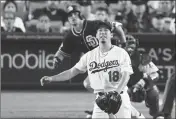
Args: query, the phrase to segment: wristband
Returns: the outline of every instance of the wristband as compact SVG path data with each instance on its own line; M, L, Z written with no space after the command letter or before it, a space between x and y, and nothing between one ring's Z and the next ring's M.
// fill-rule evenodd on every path
M61 64L62 61L56 56L54 58L56 59L59 64Z

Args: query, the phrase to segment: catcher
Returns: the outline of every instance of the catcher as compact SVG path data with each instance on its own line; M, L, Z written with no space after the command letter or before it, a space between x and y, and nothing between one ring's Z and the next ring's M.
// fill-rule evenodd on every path
M130 56L132 63L132 69L133 67L134 74L131 75L128 84L129 89L128 92L130 96L131 101L134 102L141 102L145 100L146 105L149 109L149 113L154 119L159 110L159 93L156 83L159 77L158 72L157 74L158 69L152 61L150 57L146 54L142 54L137 51L139 44L138 40L136 39L131 35L127 35L126 37L127 43L126 50Z
M51 82L62 81L68 80L80 73L85 73L87 70L91 86L93 88L95 95L96 93L96 98L94 106L92 118L131 118L131 105L128 93L127 92L127 85L130 76L133 72L131 65L131 61L129 56L127 52L123 49L119 47L115 46L111 44L111 39L113 36L111 30L112 29L111 24L110 24L106 22L101 22L98 26L97 30L96 37L99 41L99 46L91 51L88 52L82 56L80 60L75 66L70 69L63 72L57 75L51 76L45 76L40 80L42 86L47 83Z

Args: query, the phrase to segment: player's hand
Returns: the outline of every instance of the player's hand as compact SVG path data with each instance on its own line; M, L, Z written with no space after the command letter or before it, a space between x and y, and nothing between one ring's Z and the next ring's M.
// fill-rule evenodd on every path
M45 76L41 78L40 81L41 86L45 86L43 85L51 82L51 77L47 76Z
M142 78L136 85L135 83L133 90L132 89L133 93L134 93L142 88L144 88L145 84L145 82Z
M61 61L58 57L54 57L53 62L54 67L57 68L58 68L61 63Z

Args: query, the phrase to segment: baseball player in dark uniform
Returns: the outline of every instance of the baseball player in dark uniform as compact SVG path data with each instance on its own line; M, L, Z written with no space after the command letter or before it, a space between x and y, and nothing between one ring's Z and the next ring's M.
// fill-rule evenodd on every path
M70 57L72 53L75 49L79 47L81 50L81 52L85 53L97 47L99 43L96 37L97 26L103 21L101 21L97 20L93 21L86 20L81 18L80 12L77 6L73 5L72 5L68 7L68 20L72 27L68 34L66 36L63 42L56 53L53 61L55 65L57 65L62 62L62 60L66 57ZM126 43L125 35L122 29L122 24L118 22L112 22L113 26L112 29L113 33L118 34L119 38L123 47ZM114 44L116 44L115 42Z

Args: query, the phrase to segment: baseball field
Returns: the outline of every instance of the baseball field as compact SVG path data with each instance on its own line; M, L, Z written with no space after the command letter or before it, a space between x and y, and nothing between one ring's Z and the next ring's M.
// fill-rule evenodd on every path
M86 110L90 110L93 108L93 104L95 96L95 95L90 93L86 91L60 91L56 90L58 91L2 91L1 94L1 118L34 118L32 119L39 118L50 118L48 119L55 118L85 118L86 116L87 115L83 112ZM134 106L140 111L148 118L152 117L148 114L148 108L145 107L145 103L141 103L141 104L137 103L133 103ZM175 117L175 110L174 108L172 115L172 117Z

